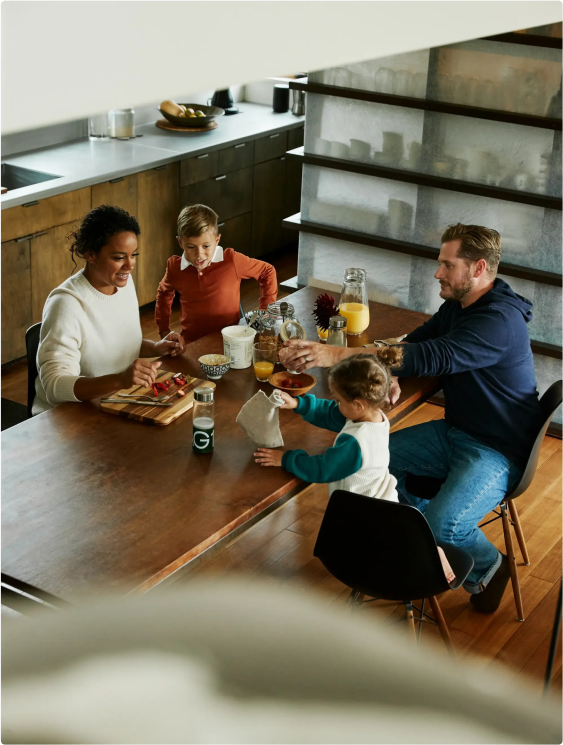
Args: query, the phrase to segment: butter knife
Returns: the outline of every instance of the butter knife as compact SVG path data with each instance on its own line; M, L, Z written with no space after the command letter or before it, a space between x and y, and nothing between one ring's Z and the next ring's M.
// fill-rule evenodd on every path
M137 400L109 399L101 399L101 403L115 403L124 405L137 404L141 404L148 407L169 407L173 405L173 403L153 402L148 402L145 400Z

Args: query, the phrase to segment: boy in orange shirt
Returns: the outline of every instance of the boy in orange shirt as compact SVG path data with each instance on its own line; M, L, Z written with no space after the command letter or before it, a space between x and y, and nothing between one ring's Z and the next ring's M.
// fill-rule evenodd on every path
M161 338L165 337L170 331L170 317L175 291L179 292L181 305L180 318L183 339L188 343L227 326L239 324L240 316L240 279L254 278L260 283L261 291L259 308L264 309L277 298L277 279L274 267L266 262L250 258L229 248L224 249L219 245L220 237L217 225L218 214L205 205L195 204L184 208L178 217L177 240L183 251L183 256L173 256L168 260L165 274L159 285L156 298L155 319Z

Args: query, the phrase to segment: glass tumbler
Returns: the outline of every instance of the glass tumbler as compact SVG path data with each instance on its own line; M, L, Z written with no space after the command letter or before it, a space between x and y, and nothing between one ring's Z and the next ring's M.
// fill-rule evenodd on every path
M101 114L90 117L88 121L88 133L90 141L109 141L109 127L108 114L106 113Z
M277 344L271 342L261 341L253 345L253 365L256 378L259 382L266 382L273 372L276 361L277 351Z
M358 268L350 268L345 271L344 282L342 286L339 309L340 315L346 319L347 323L347 335L358 335L364 332L368 328L370 321L370 316L366 285L367 279L367 274L365 270Z

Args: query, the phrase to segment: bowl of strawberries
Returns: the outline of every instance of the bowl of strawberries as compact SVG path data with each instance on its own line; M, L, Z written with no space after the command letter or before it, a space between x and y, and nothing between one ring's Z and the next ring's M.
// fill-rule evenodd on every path
M316 384L317 380L313 375L306 373L289 373L286 371L275 373L269 377L268 382L274 387L284 391L294 396L300 396L310 391Z

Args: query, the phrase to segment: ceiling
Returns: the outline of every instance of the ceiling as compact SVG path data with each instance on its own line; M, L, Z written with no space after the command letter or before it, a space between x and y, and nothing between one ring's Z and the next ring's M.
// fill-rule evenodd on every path
M8 134L75 119L122 106L139 106L194 91L227 87L294 71L319 69L560 21L563 7L557 0L464 0L320 1L286 0L282 2L169 1L39 1L8 0L1 4L2 28L2 134Z

